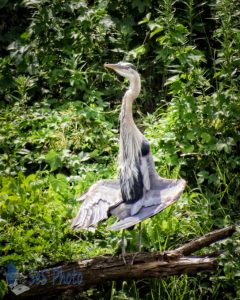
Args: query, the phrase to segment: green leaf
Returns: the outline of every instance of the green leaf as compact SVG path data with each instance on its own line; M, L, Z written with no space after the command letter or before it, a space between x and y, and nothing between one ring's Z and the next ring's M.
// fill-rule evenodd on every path
M205 132L201 133L201 136L203 143L209 143L211 139L211 135Z
M164 28L163 26L158 26L158 28L157 28L151 32L150 37L150 39L154 36L160 32L161 32L165 29Z
M166 84L165 82L165 86L169 85L176 82L180 81L180 79L179 75L175 75L167 79Z
M148 13L144 19L138 23L140 25L146 23L148 23L149 22L151 17L151 13Z
M53 150L51 150L46 154L45 159L49 164L51 168L51 171L53 171L61 167L62 165L61 157L60 157L59 153Z

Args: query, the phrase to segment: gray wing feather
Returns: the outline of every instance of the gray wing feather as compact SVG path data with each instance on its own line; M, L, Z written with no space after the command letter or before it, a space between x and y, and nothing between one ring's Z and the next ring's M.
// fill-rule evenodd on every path
M150 176L149 171L148 160L147 156L142 156L141 159L141 167L140 169L142 174L143 182L143 187L145 188L145 192L146 191L150 190Z
M78 200L83 201L80 207L76 217L72 222L71 226L76 229L79 228L88 228L96 225L100 221L108 217L108 211L110 207L122 201L120 195L120 186L118 180L100 180L91 186L89 190L80 196Z

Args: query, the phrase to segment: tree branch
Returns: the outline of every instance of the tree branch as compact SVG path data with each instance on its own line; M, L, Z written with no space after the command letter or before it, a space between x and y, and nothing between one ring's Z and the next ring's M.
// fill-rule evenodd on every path
M173 251L179 252L183 255L188 255L204 247L208 246L213 243L220 240L231 236L236 230L235 226L228 226L228 227L221 229L213 231L193 240L188 243L183 245L175 250Z
M38 275L42 275L42 284L38 281L31 278L25 283L28 285L32 284L30 290L17 297L17 299L28 299L37 296L53 296L69 290L77 292L82 291L107 281L123 280L127 280L145 278L160 278L173 275L188 274L193 274L202 271L211 271L217 268L216 256L220 254L199 256L186 256L196 251L217 241L230 236L236 231L234 225L229 227L211 232L199 238L197 238L182 246L174 250L161 253L157 252L151 253L138 253L126 254L124 263L122 256L116 257L103 256L71 263L66 263L59 266L45 270L39 271Z

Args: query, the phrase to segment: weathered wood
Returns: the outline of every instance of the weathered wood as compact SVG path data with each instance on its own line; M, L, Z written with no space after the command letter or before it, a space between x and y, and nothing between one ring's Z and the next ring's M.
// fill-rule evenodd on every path
M19 299L29 299L38 296L52 296L67 291L82 291L107 281L140 279L141 278L161 278L173 275L192 274L202 271L211 271L217 268L216 254L212 255L194 256L186 256L216 241L232 235L236 229L232 226L223 229L214 231L190 242L174 250L161 253L156 252L152 253L141 253L125 254L125 263L121 256L116 257L104 256L80 261L73 263L65 263L60 266L41 271L38 275L42 275L42 284L31 277L26 283L28 286L32 280L32 285L29 291L16 298Z
M35 296L54 295L58 294L62 291L69 289L81 291L107 281L122 280L127 280L145 278L160 278L173 275L188 274L193 274L202 271L210 271L216 269L217 265L214 258L184 257L176 257L168 261L163 256L156 253L147 255L143 253L136 256L134 261L134 255L127 255L127 265L124 264L122 258L112 257L114 258L97 258L72 264L66 264L62 266L61 272L65 273L66 278L68 273L77 272L81 272L83 275L83 280L81 284L64 284L64 280L61 281L54 277L56 275L57 269L49 269L47 275L47 283L44 285L33 285L31 289L23 295L24 299Z
M228 226L228 227L221 229L213 231L191 241L176 249L175 251L178 252L182 253L184 255L188 255L194 252L215 242L225 238L231 236L236 230L235 226Z

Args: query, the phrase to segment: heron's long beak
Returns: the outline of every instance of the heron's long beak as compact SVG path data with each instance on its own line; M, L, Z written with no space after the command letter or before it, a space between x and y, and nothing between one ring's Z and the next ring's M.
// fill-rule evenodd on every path
M116 64L110 64L106 63L105 62L104 67L109 68L114 70L119 66Z

